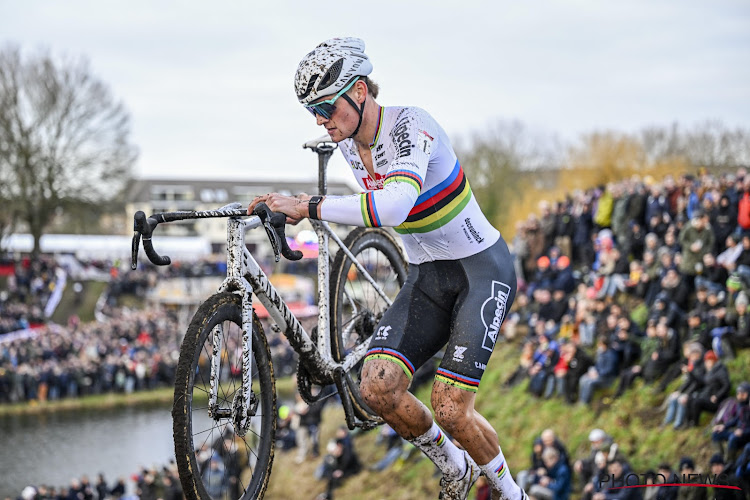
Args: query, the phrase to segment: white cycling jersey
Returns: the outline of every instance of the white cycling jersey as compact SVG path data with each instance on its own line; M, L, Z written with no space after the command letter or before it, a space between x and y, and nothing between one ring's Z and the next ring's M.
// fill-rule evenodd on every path
M443 260L455 260L473 255L493 245L500 235L482 213L445 132L426 111L415 107L381 107L376 134L370 147L375 175L371 177L365 168L353 139L343 140L340 148L365 193L347 196L328 196L320 206L321 219L333 222L365 227L384 226L392 227L401 235L410 264Z

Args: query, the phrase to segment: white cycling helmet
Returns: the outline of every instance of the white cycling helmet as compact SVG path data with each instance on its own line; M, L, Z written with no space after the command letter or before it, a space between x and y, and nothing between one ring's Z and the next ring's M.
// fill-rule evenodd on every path
M372 64L365 53L365 42L358 38L346 37L344 38L334 38L324 41L302 59L297 69L295 77L295 90L299 101L303 104L308 104L321 97L338 93L355 77L369 75L373 70Z

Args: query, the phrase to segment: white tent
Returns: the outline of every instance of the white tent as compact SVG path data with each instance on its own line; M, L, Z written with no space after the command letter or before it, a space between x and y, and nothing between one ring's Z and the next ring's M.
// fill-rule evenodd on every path
M131 237L118 235L84 235L62 234L48 234L41 237L40 244L42 253L57 254L72 254L82 260L129 260L131 256ZM211 254L211 245L207 239L200 237L180 237L163 235L153 239L155 250L161 255L167 255L174 259L185 260L194 260ZM33 237L29 234L14 234L2 238L0 242L0 249L11 252L30 253L33 249ZM139 260L146 259L141 246Z

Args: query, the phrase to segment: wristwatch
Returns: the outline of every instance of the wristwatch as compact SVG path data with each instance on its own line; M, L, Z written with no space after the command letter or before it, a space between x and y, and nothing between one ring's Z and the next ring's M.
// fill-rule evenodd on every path
M323 196L316 196L311 197L308 203L309 218L317 220L319 219L318 211L318 207L319 203L323 200Z

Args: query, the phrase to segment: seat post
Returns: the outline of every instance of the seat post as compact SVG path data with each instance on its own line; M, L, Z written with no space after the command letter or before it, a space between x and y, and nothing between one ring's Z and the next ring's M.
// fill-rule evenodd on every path
M318 154L319 164L318 187L318 194L324 197L327 193L327 175L326 167L336 147L335 145L325 144L320 144L312 149Z

